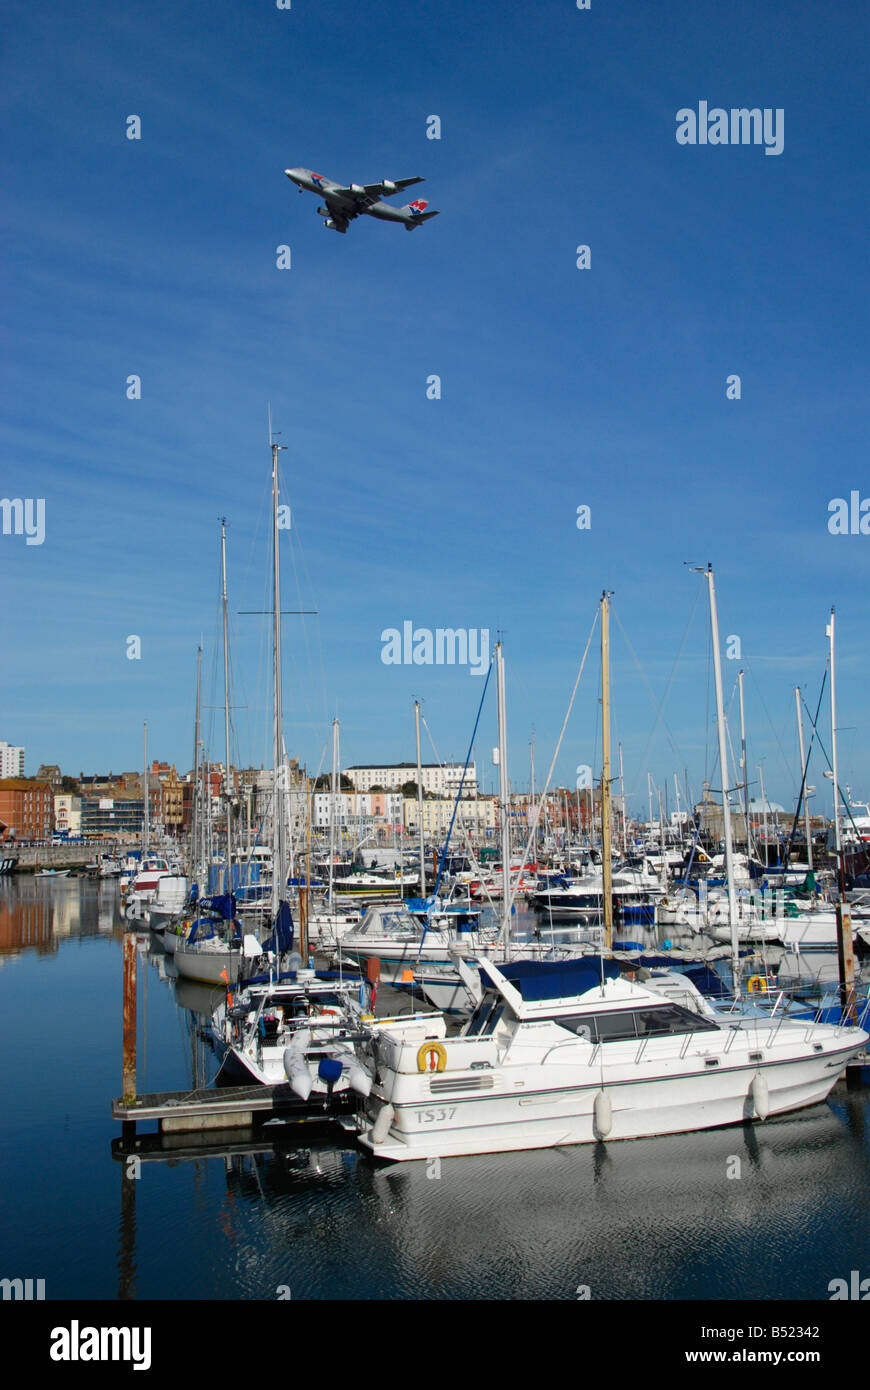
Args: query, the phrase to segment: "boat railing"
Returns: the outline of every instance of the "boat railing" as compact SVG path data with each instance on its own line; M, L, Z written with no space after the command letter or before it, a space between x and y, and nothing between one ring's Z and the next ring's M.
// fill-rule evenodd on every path
M550 1047L545 1053L541 1060L541 1065L545 1064L548 1060L551 1054L565 1047L576 1047L578 1042L582 1042L582 1039L576 1038L571 1038L559 1042ZM589 1065L593 1064L596 1052L600 1044L596 1044L590 1059Z
M731 1027L729 1030L729 1035L723 1050L724 1054L729 1053L736 1040L741 1030L737 1027Z
M845 1003L841 1010L841 1026L856 1026L860 1028L866 1028L870 1022L870 995L862 998L857 986L853 985L847 994ZM823 1015L833 1006L822 1003L817 1010L814 1016L813 1022L808 1032L823 1021Z
M776 1020L776 1026L774 1029L773 1033L768 1040L769 1045L774 1045L785 1020L786 1022L786 1014L784 1010Z

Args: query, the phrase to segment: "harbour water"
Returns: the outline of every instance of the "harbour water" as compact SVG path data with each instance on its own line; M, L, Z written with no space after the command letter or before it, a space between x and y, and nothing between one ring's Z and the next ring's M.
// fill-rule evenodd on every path
M766 1123L665 1138L382 1167L371 1162L348 1136L304 1126L262 1130L246 1145L212 1143L208 1156L187 1157L189 1142L180 1139L178 1156L145 1157L134 1181L110 1146L119 1133L109 1111L121 1078L121 949L124 930L116 884L79 878L53 882L22 876L0 880L0 1023L4 1074L0 1158L0 1276L45 1280L45 1299L230 1300L242 1299L829 1300L831 1282L856 1270L870 1278L870 1087L839 1084L828 1103ZM163 953L152 950L143 931L139 961L139 1091L182 1090L210 1080L218 1065L201 1032L205 992L177 986Z

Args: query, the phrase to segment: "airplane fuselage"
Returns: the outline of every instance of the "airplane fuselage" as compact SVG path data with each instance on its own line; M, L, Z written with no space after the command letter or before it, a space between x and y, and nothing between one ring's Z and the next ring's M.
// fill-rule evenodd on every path
M382 184L365 186L353 184L345 186L306 168L300 167L285 170L286 175L302 191L310 191L323 197L326 206L318 207L318 213L327 220L326 225L340 231L345 231L348 223L363 213L376 219L400 223L410 229L438 214L424 212L428 204L418 201L399 208L383 200L382 194L389 196L423 180L416 178L393 182L385 179Z

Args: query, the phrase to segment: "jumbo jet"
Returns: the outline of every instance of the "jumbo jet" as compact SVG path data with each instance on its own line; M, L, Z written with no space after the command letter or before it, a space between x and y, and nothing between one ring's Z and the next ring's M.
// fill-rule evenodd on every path
M325 227L345 234L350 221L363 213L378 219L402 223L409 232L439 213L435 210L427 212L428 202L418 199L399 209L381 200L384 196L390 196L424 180L420 177L392 181L388 179L376 184L343 186L321 175L304 168L285 169L286 176L297 185L300 192L305 190L321 194L325 204L318 207L317 213L325 219Z

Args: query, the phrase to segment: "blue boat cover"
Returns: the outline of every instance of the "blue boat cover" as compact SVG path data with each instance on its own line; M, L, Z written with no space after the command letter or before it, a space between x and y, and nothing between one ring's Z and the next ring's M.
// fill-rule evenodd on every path
M684 974L700 991L705 996L715 998L725 998L730 996L730 992L721 977L707 965L684 967L680 973Z
M291 911L288 903L284 900L279 906L275 921L273 932L263 946L264 951L269 951L279 954L292 950L294 937L294 927Z
M620 976L620 968L616 961L593 957L565 961L523 962L509 963L498 967L504 978L517 989L525 1001L555 999L583 994L602 983L602 979L614 979ZM491 984L491 977L487 977L486 962L481 962L481 974Z
M191 928L187 937L187 944L208 939L215 935L214 928L214 920L209 918L197 918L193 923Z
M200 899L199 908L215 913L224 920L231 920L235 917L236 909L236 901L233 894L221 894Z

